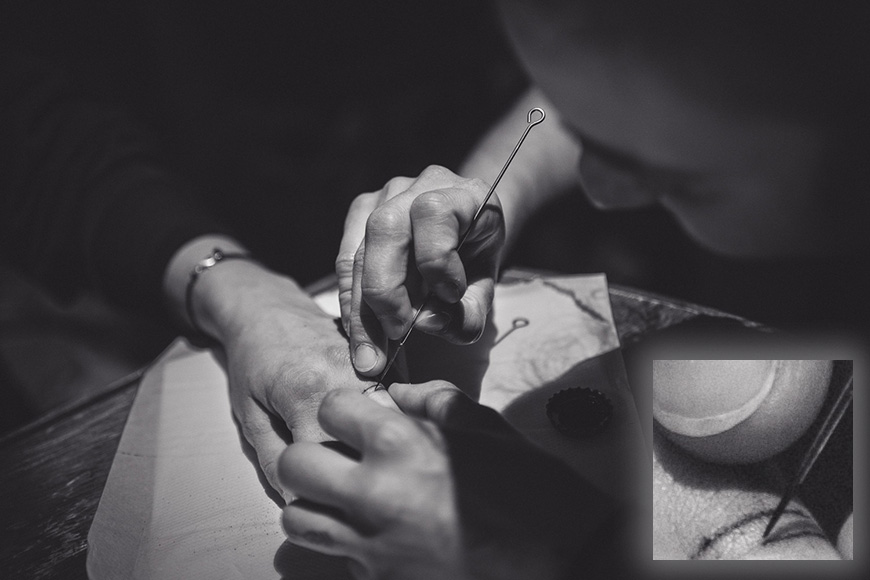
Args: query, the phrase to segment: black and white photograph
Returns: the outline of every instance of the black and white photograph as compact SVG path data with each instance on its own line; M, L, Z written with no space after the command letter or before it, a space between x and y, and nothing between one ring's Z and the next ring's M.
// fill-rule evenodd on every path
M847 560L799 572L858 574L865 556L862 393L870 344L870 73L870 2L635 0L298 0L3 0L0 4L0 545L1 579L563 580L709 574L688 560ZM853 512L859 540L853 560Z

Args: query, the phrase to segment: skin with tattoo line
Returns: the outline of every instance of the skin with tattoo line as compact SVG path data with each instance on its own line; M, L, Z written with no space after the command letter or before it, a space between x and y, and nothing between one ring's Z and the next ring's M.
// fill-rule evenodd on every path
M736 560L741 559L808 560L851 559L850 555L837 549L799 498L793 499L766 538L764 532L779 503L790 470L781 470L774 456L797 440L812 424L831 381L832 360L654 360L653 397L665 401L653 407L653 547L653 559ZM680 410L680 416L703 416L712 409L726 418L730 409L746 407L746 396L757 391L765 397L753 403L753 413L739 415L736 426L714 422L701 425L706 431L678 437L668 429L686 428L661 409ZM733 434L705 447L692 441L715 438L720 427ZM757 388L761 384L774 383L769 390ZM803 413L803 421L795 421L795 415ZM751 461L733 461L738 456ZM752 422L756 413L762 420Z
M682 452L660 435L654 436L653 478L653 559L735 560L739 559L820 560L834 560L842 558L807 510L797 502L792 502L773 531L766 539L762 537L764 529L780 498L774 491L769 476L761 466L741 467L721 466L700 461Z

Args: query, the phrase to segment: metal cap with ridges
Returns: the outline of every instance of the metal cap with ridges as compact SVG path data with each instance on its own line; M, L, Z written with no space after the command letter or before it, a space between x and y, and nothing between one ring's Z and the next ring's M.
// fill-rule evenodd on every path
M547 416L555 428L564 435L574 438L582 438L591 436L601 432L609 421L613 413L613 405L605 394L597 390L588 388L575 387L562 390L553 395L548 401L546 407Z

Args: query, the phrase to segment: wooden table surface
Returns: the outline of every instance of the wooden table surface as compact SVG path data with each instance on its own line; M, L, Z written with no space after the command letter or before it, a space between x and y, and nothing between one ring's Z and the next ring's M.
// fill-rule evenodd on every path
M88 533L129 412L138 388L140 372L121 381L100 395L56 411L0 439L0 531L0 577L7 580L52 578L83 579L87 578L85 566ZM622 347L637 342L663 328L701 316L728 316L713 310L622 287L610 286L611 305Z

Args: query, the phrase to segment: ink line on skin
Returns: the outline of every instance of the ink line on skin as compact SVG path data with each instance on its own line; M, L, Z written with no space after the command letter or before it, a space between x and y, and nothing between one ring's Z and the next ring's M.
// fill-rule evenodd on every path
M767 519L774 513L775 508L748 514L730 525L720 528L709 536L702 538L695 553L691 555L689 559L695 560L700 558L717 544L719 540L759 521ZM760 538L759 546L767 546L787 540L803 537L816 537L824 539L828 539L818 528L814 527L778 534L774 534L765 538ZM802 510L792 508L785 510L783 514L799 516L811 521L810 516Z

